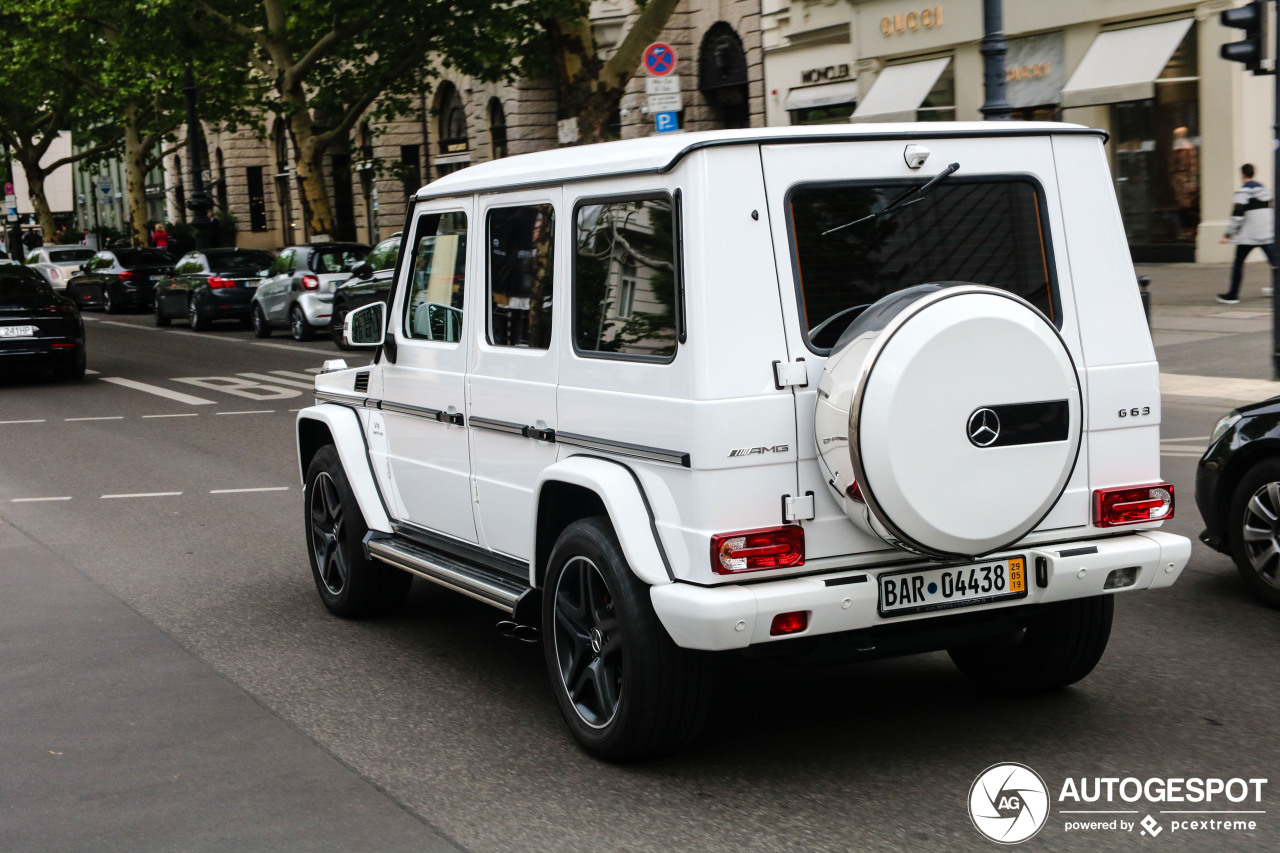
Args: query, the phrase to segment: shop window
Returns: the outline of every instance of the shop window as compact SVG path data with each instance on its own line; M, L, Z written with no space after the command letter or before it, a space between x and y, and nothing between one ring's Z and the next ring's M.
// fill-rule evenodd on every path
M945 68L917 110L917 121L954 121L956 117L955 104L955 97L954 62L950 62Z
M849 122L850 117L856 108L856 102L835 105L789 110L792 126L830 124L844 124Z
M545 349L549 347L552 329L554 208L548 204L492 209L488 216L488 274L490 301L488 341L495 345Z

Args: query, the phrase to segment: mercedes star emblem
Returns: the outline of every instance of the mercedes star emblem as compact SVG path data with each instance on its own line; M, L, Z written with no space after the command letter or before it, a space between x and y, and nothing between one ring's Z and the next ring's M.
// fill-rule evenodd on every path
M996 412L989 408L980 408L969 417L967 430L969 439L976 447L987 447L998 439L1000 431L1000 421Z

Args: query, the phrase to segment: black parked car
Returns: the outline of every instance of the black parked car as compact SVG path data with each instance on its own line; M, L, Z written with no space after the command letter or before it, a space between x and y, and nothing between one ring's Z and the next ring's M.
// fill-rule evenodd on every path
M1219 420L1212 433L1208 449L1198 464L1196 480L1196 502L1207 527L1200 537L1205 544L1232 557L1247 586L1271 606L1280 607L1280 396L1232 411Z
M76 304L54 290L40 273L28 267L15 264L0 265L0 369L25 371L50 368L58 379L79 380L85 376L85 347L84 324Z
M173 276L163 279L156 284L154 312L156 326L168 326L173 318L187 318L193 331L206 331L214 320L235 319L246 325L250 323L252 297L258 285L265 277L274 260L274 254L263 250L231 248L217 248L191 252L179 259Z
M340 349L350 349L343 341L343 325L347 314L358 308L376 301L387 302L391 290L402 234L397 233L377 244L364 262L354 268L350 278L335 287L330 333L334 343Z
M100 307L107 313L117 313L127 308L152 309L154 284L158 279L174 274L174 258L167 251L156 249L121 248L99 251L85 263L80 273L72 277L67 284L65 293L81 307Z

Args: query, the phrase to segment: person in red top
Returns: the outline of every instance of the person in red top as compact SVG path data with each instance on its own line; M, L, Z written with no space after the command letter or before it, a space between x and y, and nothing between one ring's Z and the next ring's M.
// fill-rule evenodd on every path
M156 227L152 235L153 246L160 249L167 249L169 245L169 236L163 223L159 223Z

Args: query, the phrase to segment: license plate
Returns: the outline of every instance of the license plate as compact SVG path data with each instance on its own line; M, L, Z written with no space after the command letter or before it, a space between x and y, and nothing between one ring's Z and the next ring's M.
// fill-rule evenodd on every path
M897 572L879 576L879 613L883 616L893 616L965 607L1024 597L1027 593L1026 560L1021 555L971 565Z
M36 332L36 327L31 325L23 325L19 326L0 326L0 337L25 337L34 336Z

